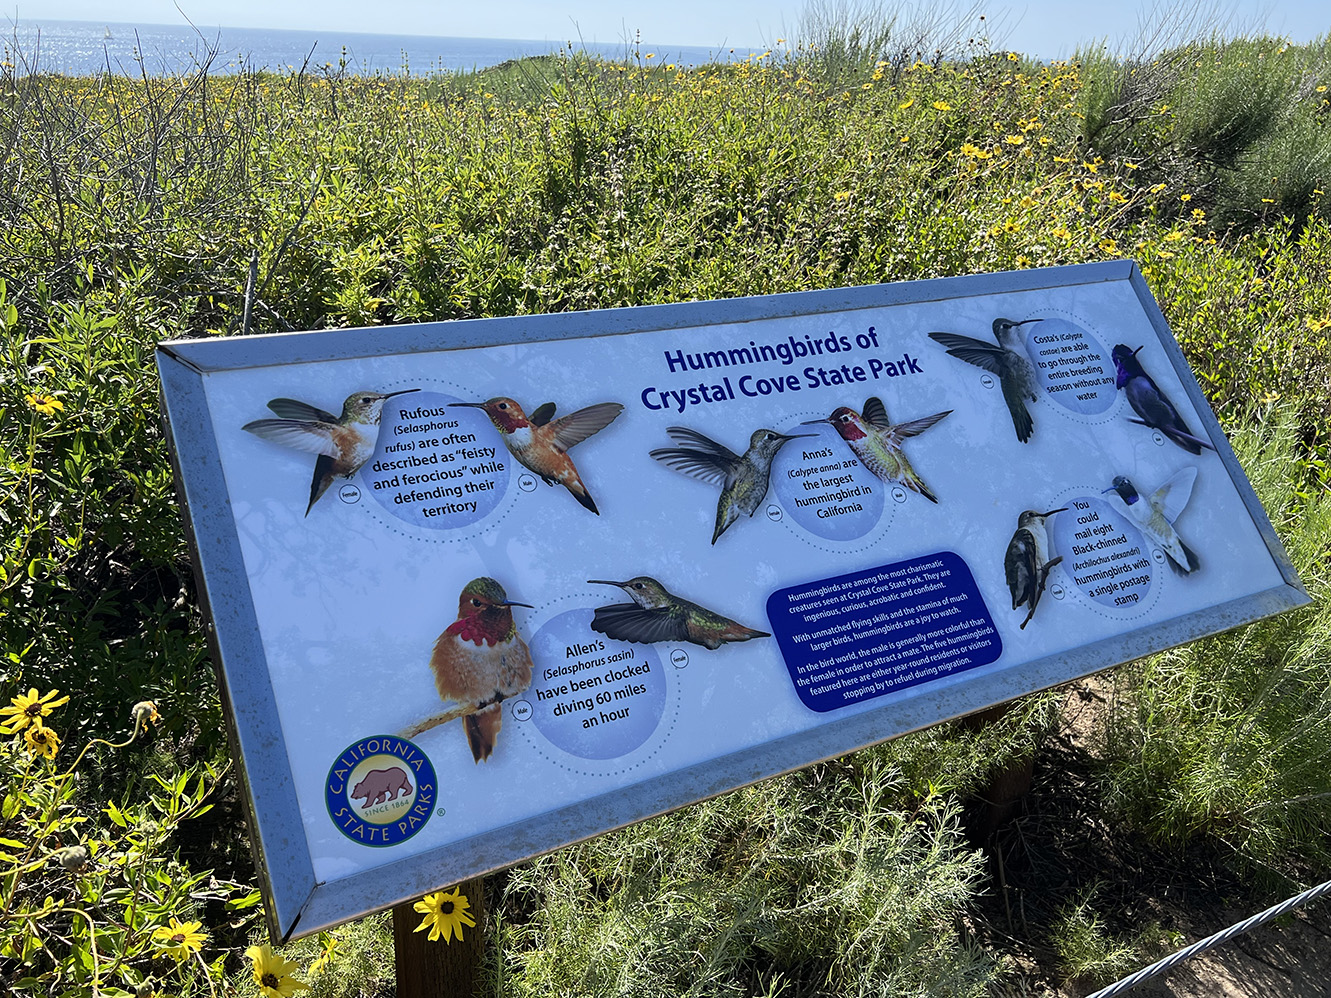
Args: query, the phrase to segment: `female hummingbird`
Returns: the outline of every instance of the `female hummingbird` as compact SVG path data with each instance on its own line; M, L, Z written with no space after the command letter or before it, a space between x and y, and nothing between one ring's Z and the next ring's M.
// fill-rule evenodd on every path
M900 424L891 424L883 402L875 396L865 401L863 415L848 407L839 407L827 419L806 421L802 426L829 422L867 469L883 481L898 482L934 503L938 501L909 463L902 447L903 441L924 431L952 412L948 410Z
M527 689L532 679L532 662L527 645L518 636L510 607L530 605L509 600L502 586L492 578L481 577L468 582L459 598L458 619L440 634L434 645L430 666L440 698L464 705L476 705L480 708L464 717L466 735L475 763L489 758L502 724L502 701Z
M587 580L592 584L613 585L624 590L634 602L600 607L595 610L591 628L616 640L644 643L667 641L687 641L714 650L726 643L770 636L770 634L746 627L732 620L673 594L651 577L639 576L627 581Z
M383 404L388 398L420 390L414 388L387 393L364 391L354 393L346 398L340 417L306 403L286 398L272 399L267 406L280 418L255 420L244 425L242 429L282 445L317 455L306 515L336 478L352 478L375 453Z
M507 397L494 397L482 403L451 403L450 407L470 407L484 410L500 433L506 447L518 462L541 477L548 485L561 484L586 508L595 514L600 513L566 451L605 427L623 411L620 403L601 403L586 407L559 419L552 419L556 406L552 401L541 405L529 417L515 400Z
M1011 596L1013 610L1026 605L1029 611L1019 627L1023 630L1032 618L1044 589L1050 570L1063 561L1062 555L1048 560L1050 547L1045 522L1048 518L1067 509L1063 507L1043 513L1032 510L1025 510L1019 514L1018 524L1006 550L1004 561L1005 575Z
M930 332L929 337L945 347L948 354L987 371L998 377L1005 404L1009 411L1018 440L1023 443L1028 442L1033 432L1033 421L1025 403L1038 401L1036 372L1026 355L1017 330L1023 325L1044 320L1038 318L1016 321L1000 317L993 321L992 329L996 344L970 337L946 332Z
M700 433L684 427L667 427L666 433L680 446L649 451L650 456L681 473L707 483L721 486L712 544L744 513L752 517L768 491L771 466L776 454L784 444L793 439L815 436L811 434L786 435L770 429L760 429L753 432L748 448L742 456Z

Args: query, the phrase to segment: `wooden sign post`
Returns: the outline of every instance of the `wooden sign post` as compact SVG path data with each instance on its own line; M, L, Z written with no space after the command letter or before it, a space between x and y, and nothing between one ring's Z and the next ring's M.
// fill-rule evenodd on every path
M475 878L460 885L458 889L469 901L469 913L477 924L463 930L462 939L429 941L429 930L416 931L423 917L414 907L415 902L405 902L394 907L392 916L396 973L397 998L489 998L483 987L483 968L487 927L483 878Z

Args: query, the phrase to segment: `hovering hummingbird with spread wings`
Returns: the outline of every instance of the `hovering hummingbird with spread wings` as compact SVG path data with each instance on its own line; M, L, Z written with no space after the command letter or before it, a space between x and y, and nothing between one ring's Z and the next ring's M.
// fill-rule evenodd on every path
M672 594L656 580L643 575L623 582L604 580L587 580L592 583L620 587L634 602L600 607L595 610L591 628L616 640L644 643L667 641L687 641L714 650L726 643L767 637L771 634L743 626L735 621Z
M383 405L389 398L420 390L413 388L387 393L359 391L346 397L340 417L312 405L289 398L272 399L267 405L279 418L261 419L245 424L242 429L279 444L317 455L306 514L329 487L335 478L352 478L373 455L376 448Z
M749 447L742 456L736 454L723 445L694 430L676 426L667 428L666 432L680 447L655 449L649 452L650 456L677 471L703 482L721 486L712 544L744 513L752 517L768 491L771 465L779 449L790 440L816 436L812 434L785 435L770 429L758 429L751 434Z
M1196 467L1184 467L1148 496L1142 496L1129 478L1121 475L1115 477L1110 488L1103 490L1105 494L1114 493L1143 534L1160 547L1167 555L1171 568L1180 575L1186 575L1200 567L1196 553L1181 540L1173 525L1189 500L1197 475Z
M950 414L950 410L895 425L890 422L885 406L878 397L870 397L865 401L862 415L849 407L839 407L827 419L805 421L802 425L830 423L865 467L883 481L898 482L936 504L938 500L911 466L902 446L904 440L919 434Z
M1025 403L1038 401L1036 372L1026 354L1018 331L1021 326L1043 320L1039 318L1017 321L1000 317L993 321L992 329L997 345L976 338L945 332L930 332L928 336L946 348L948 354L987 371L998 377L1004 400L1012 419L1018 440L1024 443L1029 441L1033 431L1033 421Z
M451 403L449 407L469 407L484 410L500 434L506 447L518 462L541 477L549 485L561 484L588 510L599 515L597 507L566 451L606 427L624 410L622 404L610 402L589 406L558 419L552 418L556 410L555 402L547 402L527 416L520 404L508 397L495 397L481 403Z
M1202 448L1215 450L1212 444L1192 433L1174 406L1145 371L1136 355L1145 347L1133 350L1124 344L1117 344L1110 353L1116 366L1116 387L1123 389L1132 408L1140 418L1128 421L1157 430L1179 446L1195 455L1200 455Z
M502 723L502 701L527 689L532 680L532 660L527 646L518 635L510 607L530 605L509 600L503 587L493 578L481 577L470 581L460 593L458 619L444 630L434 644L430 665L440 699L480 708L464 717L467 740L475 762L486 761L493 751Z
M1045 521L1057 513L1067 511L1065 507L1041 513L1028 509L1020 513L1017 527L1006 550L1004 561L1005 574L1014 610L1025 604L1029 609L1020 626L1022 631L1032 618L1044 589L1050 570L1063 560L1062 556L1048 559L1050 549Z

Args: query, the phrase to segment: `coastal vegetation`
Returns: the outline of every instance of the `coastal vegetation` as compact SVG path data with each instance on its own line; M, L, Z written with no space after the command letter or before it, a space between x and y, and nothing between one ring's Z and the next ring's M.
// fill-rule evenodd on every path
M1331 39L1300 46L1265 37L1191 39L1134 59L1093 50L1050 64L932 30L875 34L853 24L724 65L665 66L648 50L608 63L567 51L466 75L349 77L337 65L282 74L63 77L6 66L0 76L0 351L0 782L0 983L15 994L257 994L262 974L321 995L391 994L391 933L377 916L273 953L261 949L261 906L161 426L151 352L158 340L641 305L1129 258L1139 263L1314 601L1311 607L1111 671L1080 691L1097 709L1076 736L1085 807L1100 825L1178 856L1201 846L1277 891L1324 879L1331 862L1331 565L1327 400L1331 395ZM1088 881L1026 905L1019 914L1038 967L1019 964L979 903L999 894L1005 844L967 838L967 803L996 771L1027 760L1072 760L1065 694L1032 695L988 727L952 722L607 835L490 878L491 976L503 995L1025 995L1068 979L1107 982L1174 940L1163 927L1135 923Z

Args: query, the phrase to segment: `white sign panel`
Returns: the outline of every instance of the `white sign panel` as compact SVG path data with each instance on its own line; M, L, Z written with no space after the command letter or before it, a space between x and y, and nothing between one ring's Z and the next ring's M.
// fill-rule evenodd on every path
M265 869L275 935L296 936L660 811L1307 601L1135 268L1126 263L755 299L508 320L164 344L159 355L168 413Z

